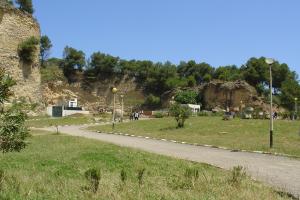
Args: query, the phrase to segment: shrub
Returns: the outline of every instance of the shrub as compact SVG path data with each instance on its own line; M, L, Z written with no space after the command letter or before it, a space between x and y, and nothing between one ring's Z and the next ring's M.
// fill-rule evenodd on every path
M39 40L36 38L32 36L23 42L19 44L18 50L18 54L21 60L26 63L32 63L34 61L35 57L35 53L37 49L37 45L39 44Z
M124 184L126 182L127 178L127 172L123 169L122 168L120 175L121 180Z
M3 170L1 168L0 171L0 192L2 190L2 186L4 181L4 175L5 175Z
M26 143L25 140L29 135L28 129L25 125L26 115L17 107L12 106L14 107L11 108L0 116L0 150L4 152L21 151L22 149L26 147Z
M197 103L197 99L198 93L194 91L188 90L186 91L182 91L178 92L175 96L175 101L181 104L195 104Z
M156 112L154 115L155 118L163 118L164 116L163 117L163 113L159 112Z
M185 172L185 176L187 180L188 179L189 180L191 185L194 187L195 187L195 183L199 178L199 170L196 168L187 168Z
M142 168L138 170L137 179L138 177L138 182L140 186L143 184L143 180L145 172L146 169L144 168Z
M19 6L19 9L23 11L27 12L31 14L33 14L34 10L33 7L32 0L16 0L16 2Z
M144 105L152 109L158 108L161 104L160 97L155 96L151 94L148 96L147 95L146 101L145 99Z
M232 185L239 186L244 178L246 177L246 173L244 168L241 166L235 166L237 167L233 167L230 179L229 180L229 181Z
M170 112L171 116L174 116L177 123L177 128L183 128L185 123L186 119L188 119L191 114L191 110L186 106L183 106L177 103L174 103L170 108Z
M98 170L93 168L91 169L90 169L85 172L85 176L87 180L88 180L90 184L89 188L92 192L96 193L98 190L101 178L101 174L100 170Z

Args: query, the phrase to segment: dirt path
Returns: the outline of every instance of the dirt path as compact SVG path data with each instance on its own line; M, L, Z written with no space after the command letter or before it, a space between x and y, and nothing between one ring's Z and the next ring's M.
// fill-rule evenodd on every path
M278 190L288 192L299 198L300 198L300 160L291 159L286 157L268 155L243 152L233 152L226 150L197 146L188 145L156 140L141 138L99 133L83 130L84 126L67 126L63 127L60 127L60 132L65 134L99 140L122 146L135 148L158 154L165 155L197 162L206 163L225 169L231 169L235 166L241 165L247 169L247 173L253 178L268 184ZM43 130L55 130L52 128L47 128Z

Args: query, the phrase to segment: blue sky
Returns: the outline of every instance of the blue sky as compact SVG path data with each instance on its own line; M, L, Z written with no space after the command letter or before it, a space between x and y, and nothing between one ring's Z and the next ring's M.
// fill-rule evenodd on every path
M178 63L182 60L195 60L199 62L206 62L216 67L224 65L235 64L239 66L244 63L251 57L265 56L274 58L289 65L291 69L296 70L300 75L300 0L294 0L72 0L33 0L35 8L35 14L41 25L42 33L48 35L53 43L52 56L61 57L63 49L66 45L83 50L88 56L96 50L126 59L144 59L163 62L168 60L174 63Z

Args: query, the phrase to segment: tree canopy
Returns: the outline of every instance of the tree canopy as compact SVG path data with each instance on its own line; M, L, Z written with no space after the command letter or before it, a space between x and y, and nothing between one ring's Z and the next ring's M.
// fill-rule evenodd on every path
M26 12L30 14L33 14L34 12L34 10L32 0L16 0L16 4L19 5L19 9Z
M45 35L41 37L40 42L40 51L41 65L44 66L45 61L48 57L50 53L50 49L52 48L52 44L51 41L47 35Z
M214 67L207 63L202 62L198 63L193 60L185 62L181 62L177 65L167 62L163 63L157 62L157 63L147 60L127 60L123 59L99 52L93 53L86 63L84 53L71 47L66 47L64 51L64 56L61 61L64 73L70 82L75 81L76 72L82 72L84 75L84 79L87 83L113 77L121 77L125 76L133 78L136 82L143 90L146 96L149 96L149 101L153 97L159 97L166 92L178 88L191 88L196 87L204 83L207 83L214 79L228 81L244 80L254 87L260 95L267 96L267 92L269 85L269 67L266 63L264 57L256 58L250 58L245 64L240 67L233 65ZM297 75L294 71L291 71L288 65L284 63L276 62L272 65L273 79L273 89L274 93L280 100L285 107L290 108L291 96L297 96L300 92L300 88ZM288 86L290 85L295 90L291 90Z

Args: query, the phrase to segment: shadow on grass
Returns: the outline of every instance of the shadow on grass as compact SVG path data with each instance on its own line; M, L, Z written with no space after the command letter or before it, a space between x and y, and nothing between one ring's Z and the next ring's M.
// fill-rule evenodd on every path
M159 129L159 131L165 131L175 130L179 129L174 126L169 126L171 127L167 127Z

